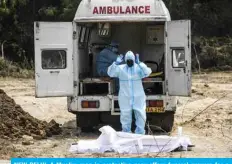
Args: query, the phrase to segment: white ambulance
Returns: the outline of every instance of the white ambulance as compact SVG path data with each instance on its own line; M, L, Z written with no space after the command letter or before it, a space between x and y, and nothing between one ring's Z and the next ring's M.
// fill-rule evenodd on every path
M172 130L177 103L176 96L191 96L191 35L190 20L178 20L172 21L168 10L162 0L82 0L76 12L73 22L34 22L35 62L36 98L47 97L67 97L67 110L77 116L77 125L84 130L90 129L100 124L107 124L120 129L120 111L118 103L118 94L115 88L115 80L108 77L104 78L96 76L96 57L112 40L120 43L119 52L124 54L129 50L140 54L140 60L147 64L152 70L150 77L143 79L143 84L147 99L147 123L152 126L167 132Z

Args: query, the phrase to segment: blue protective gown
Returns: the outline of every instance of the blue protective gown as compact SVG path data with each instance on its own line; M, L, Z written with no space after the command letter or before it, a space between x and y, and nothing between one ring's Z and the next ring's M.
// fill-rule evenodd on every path
M131 132L132 114L132 110L134 110L135 117L136 121L136 126L135 133L140 134L145 134L146 112L145 110L146 106L146 98L144 90L142 83L142 78L148 77L151 73L152 72L150 68L148 68L145 64L141 62L138 64L135 63L135 57L133 53L127 53L125 56L125 61L129 59L131 59L134 61L134 65L132 67L128 67L126 64L120 65L118 65L114 62L108 69L108 75L111 77L115 77L119 78L120 84L119 97L118 95L120 110L121 112L120 116L120 120L122 125L122 131L127 132Z
M110 48L106 48L102 50L98 55L96 61L96 67L98 76L108 76L107 71L108 67L116 60L117 56L116 52L115 54L114 51Z

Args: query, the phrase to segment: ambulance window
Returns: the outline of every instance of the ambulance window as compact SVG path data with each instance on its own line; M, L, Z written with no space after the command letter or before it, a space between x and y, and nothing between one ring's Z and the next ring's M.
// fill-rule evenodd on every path
M65 69L67 65L66 62L66 51L64 50L43 50L42 53L41 57L42 59L42 69Z
M79 29L79 38L78 45L79 49L86 48L88 45L88 41L90 34L91 31L90 28L84 26L80 26Z
M80 41L81 43L85 42L85 41L86 28L85 27L81 27L80 37Z
M172 66L175 68L184 68L185 66L185 53L184 49L172 49Z
M111 31L111 24L109 23L98 23L98 35L101 37L110 37Z

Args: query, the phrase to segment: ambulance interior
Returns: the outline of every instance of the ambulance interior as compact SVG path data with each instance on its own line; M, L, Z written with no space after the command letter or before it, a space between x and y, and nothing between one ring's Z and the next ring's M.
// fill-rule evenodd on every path
M165 78L164 65L165 44L164 37L164 22L159 22L119 23L98 23L78 24L77 29L78 27L79 38L78 42L79 68L79 77L81 82L80 89L81 90L80 95L88 95L97 94L101 95L108 94L119 94L114 85L114 80L111 79L112 83L107 80L109 77L106 78L100 77L96 74L96 58L100 51L106 47L111 41L115 41L119 43L119 53L124 55L128 50L132 50L134 53L138 53L140 56L140 61L144 62L149 67L152 69L152 73L150 77L143 79L143 84L146 95L160 95L165 94L164 89L164 76Z

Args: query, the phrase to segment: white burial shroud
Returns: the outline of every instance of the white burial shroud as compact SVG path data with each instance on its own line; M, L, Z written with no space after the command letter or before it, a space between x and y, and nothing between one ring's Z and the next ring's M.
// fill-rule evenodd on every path
M186 150L187 152L188 145L192 145L190 139L187 137L183 136L179 136L173 137L164 135L158 136L146 135L142 135L130 133L120 132L116 132L114 129L109 126L104 126L98 130L102 132L98 139L94 140L81 140L77 142L79 143L73 144L72 144L69 151L73 153L99 153L112 152L121 153L134 154L151 153L166 152L170 152L178 148L182 150Z

